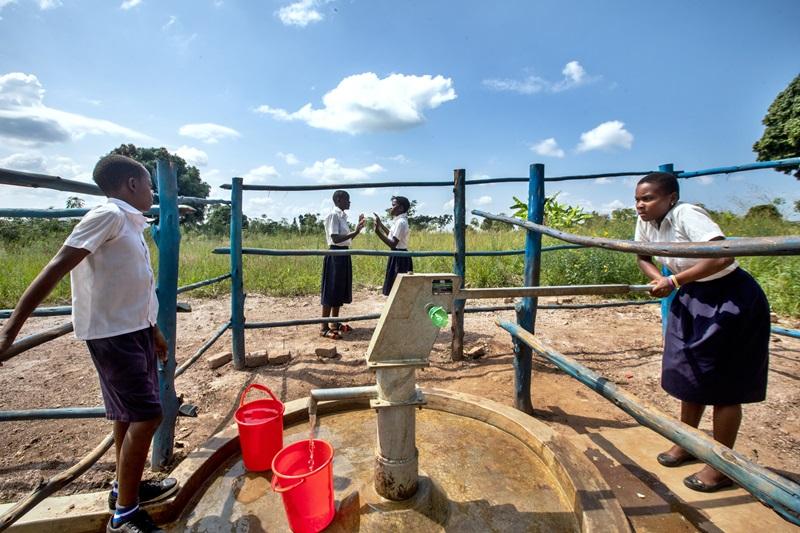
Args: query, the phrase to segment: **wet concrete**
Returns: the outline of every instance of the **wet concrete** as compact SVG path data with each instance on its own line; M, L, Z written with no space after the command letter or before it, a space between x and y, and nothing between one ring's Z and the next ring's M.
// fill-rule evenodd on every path
M410 531L508 532L578 531L579 527L572 508L548 468L519 440L493 426L460 416L427 409L418 413L417 430L420 470L430 479L433 505L439 508L432 513L420 511L388 513L377 512L372 485L376 428L374 411L358 411L321 417L318 436L334 445L334 485L338 516L327 530L332 532L405 530ZM280 496L269 489L270 473L247 473L238 457L220 470L191 511L168 531L217 532L285 532L289 530ZM298 425L285 430L285 444L308 438L308 426Z

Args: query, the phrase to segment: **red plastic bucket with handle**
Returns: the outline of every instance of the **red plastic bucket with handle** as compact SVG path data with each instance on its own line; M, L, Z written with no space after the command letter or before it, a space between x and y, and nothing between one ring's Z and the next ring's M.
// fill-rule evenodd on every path
M264 471L270 469L274 456L283 446L283 416L285 409L284 404L277 399L270 389L262 385L254 383L245 388L240 398L240 405L234 416L238 426L243 462L248 471ZM258 389L268 394L270 398L258 399L251 402L245 403L246 395L253 389Z
M309 470L309 440L303 440L286 446L275 455L272 465L273 476L272 489L282 495L283 503L291 530L295 533L316 533L326 528L335 516L333 482L333 447L327 441L315 439L313 469Z

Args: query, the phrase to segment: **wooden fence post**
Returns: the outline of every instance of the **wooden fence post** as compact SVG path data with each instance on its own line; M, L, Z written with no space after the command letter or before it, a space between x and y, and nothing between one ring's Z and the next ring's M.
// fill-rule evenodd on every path
M177 314L177 295L180 239L179 218L177 199L178 192L176 167L166 160L157 160L156 175L159 198L159 222L157 227L153 227L153 236L159 249L157 293L159 304L157 323L168 344L168 355L167 362L158 366L159 390L163 419L153 438L151 465L154 470L164 470L172 460L175 424L179 405L174 386Z
M230 229L230 256L231 278L231 321L233 365L235 369L240 370L245 369L244 306L243 275L242 262L242 185L243 179L235 176L232 181L231 198Z
M515 356L514 360L515 378L515 408L529 414L533 414L533 407L531 397L532 363L532 349L513 336ZM543 224L545 199L544 186L544 164L531 164L529 170L528 209L527 220L539 224ZM540 282L541 256L541 233L527 231L524 267L524 286L538 286ZM517 323L528 332L535 333L535 322L537 310L538 298L524 297L516 304L517 318Z
M663 338L666 334L667 323L668 319L670 306L677 292L674 289L668 296L661 299L661 309L662 331L662 336ZM674 164L667 164L659 165L659 171L661 172L674 173ZM673 273L665 266L662 266L661 271L663 275L667 276Z
M454 169L454 230L453 230L455 242L454 273L462 278L464 284L466 281L465 276L466 270L466 246L465 239L466 227L465 222L466 208L465 195L466 197L465 169ZM456 299L453 303L451 329L452 336L451 345L451 360L456 361L463 360L464 324L464 314L465 300Z

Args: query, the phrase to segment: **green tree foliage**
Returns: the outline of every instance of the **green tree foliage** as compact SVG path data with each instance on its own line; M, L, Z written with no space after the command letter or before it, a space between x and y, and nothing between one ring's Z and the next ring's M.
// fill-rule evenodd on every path
M611 220L616 221L628 222L635 221L638 216L635 209L631 208L620 208L612 211L611 216Z
M114 149L109 153L124 155L140 162L147 168L151 175L154 189L158 186L155 182L156 161L163 158L173 163L177 169L178 195L203 198L207 198L210 191L210 185L201 179L199 170L194 166L188 165L184 159L170 152L164 147L157 148L153 147L147 148L136 147L132 144L124 144ZM204 214L203 206L194 206L197 212L186 216L185 221L194 224L202 222Z
M794 204L794 211L800 213L800 200L796 200Z
M202 227L206 232L215 235L228 235L230 231L230 227L231 205L211 205L206 220ZM242 225L243 229L249 228L250 220L244 213L242 216Z
M559 203L557 200L558 194L545 198L544 209L544 223L550 227L562 229L584 224L584 222L592 217L590 213L585 213L581 207ZM514 204L509 208L514 209L514 216L523 220L527 220L528 212L528 204L515 196L513 196Z
M800 74L793 79L785 90L778 95L770 106L762 122L766 128L762 136L753 146L753 150L757 153L757 160L764 161L796 157L800 157ZM795 177L800 179L800 165L777 170L786 173L794 172Z
M79 208L83 208L85 205L85 201L79 197L73 196L67 197L66 204L65 204L67 209Z
M748 209L745 218L762 219L783 220L783 216L775 203L769 203L767 204L762 204L754 206Z

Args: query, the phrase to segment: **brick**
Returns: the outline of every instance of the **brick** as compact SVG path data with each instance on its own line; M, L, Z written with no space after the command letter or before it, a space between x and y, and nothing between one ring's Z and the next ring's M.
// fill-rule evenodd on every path
M252 368L265 365L267 364L269 359L267 350L260 350L252 352L248 352L245 357L245 367Z
M326 358L336 358L338 355L336 347L319 347L315 349L315 353L317 357Z
M287 352L276 354L278 355L271 355L269 358L269 364L274 365L281 365L287 363L291 360L291 353L287 351Z
M232 360L232 353L228 351L229 352L221 352L213 355L207 358L207 364L210 369L215 369L220 367L226 364Z

